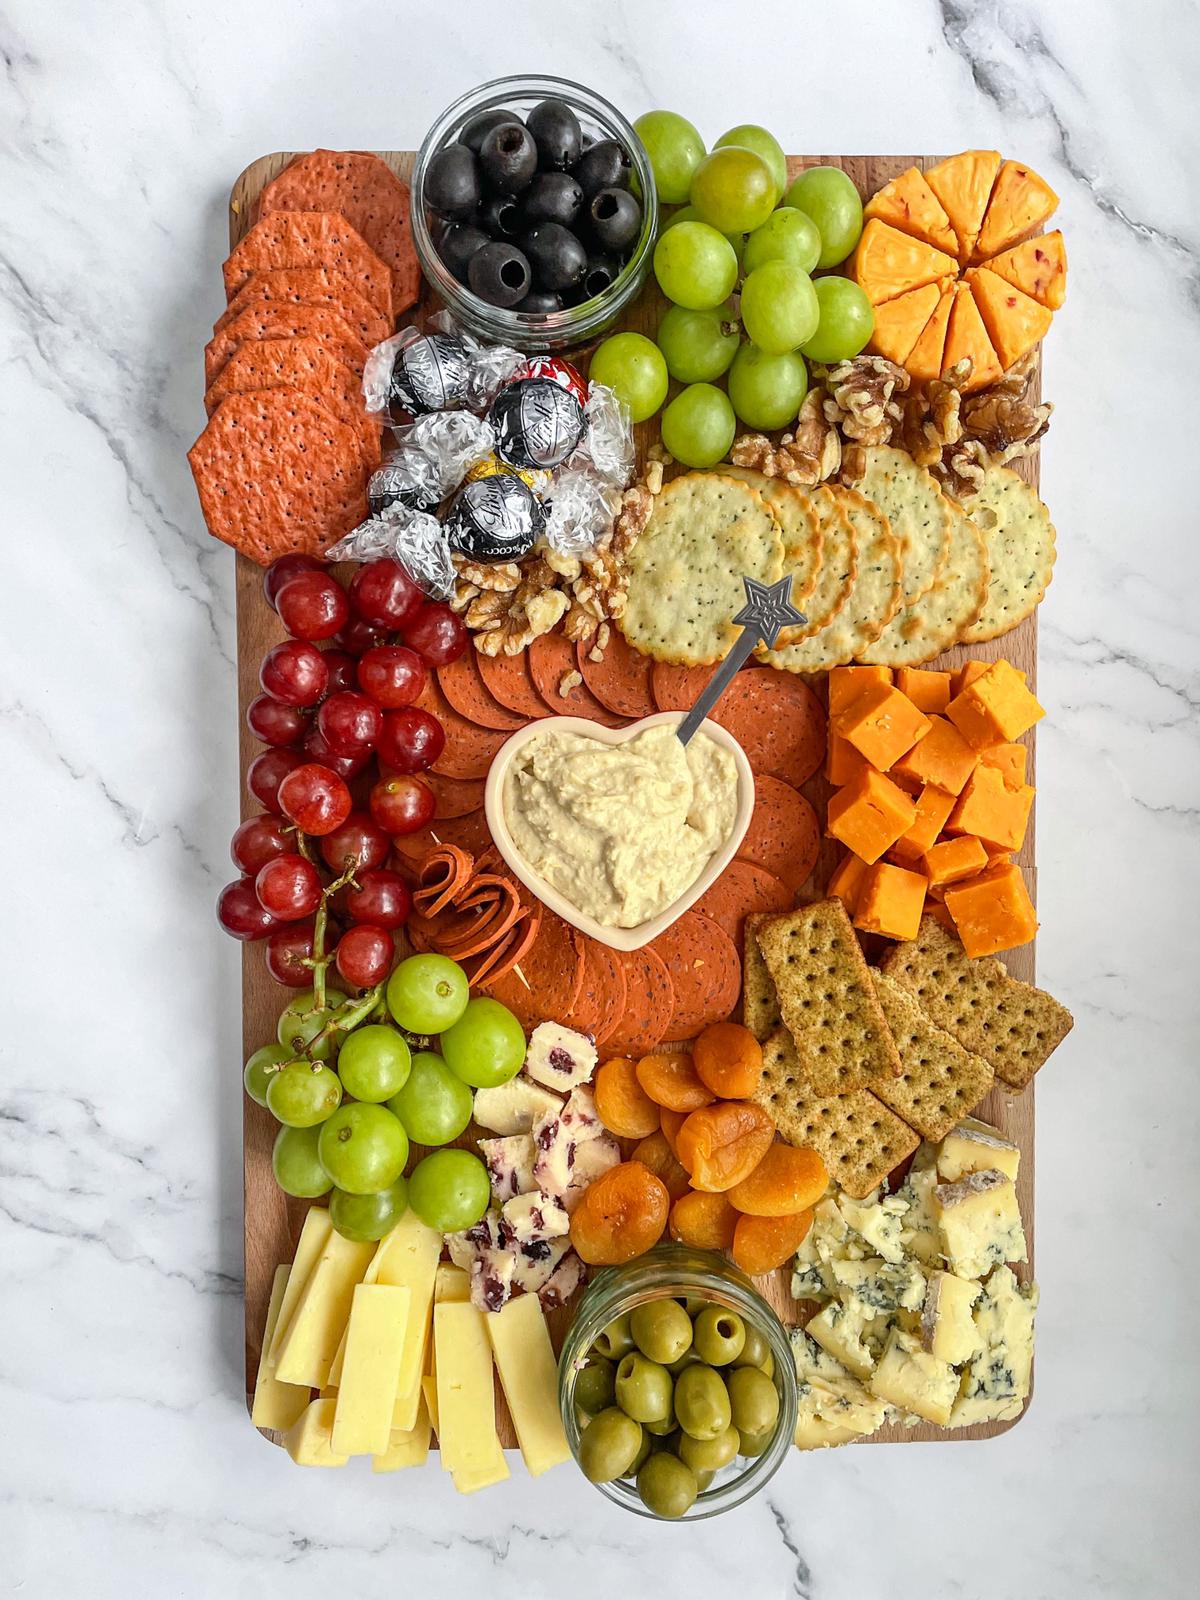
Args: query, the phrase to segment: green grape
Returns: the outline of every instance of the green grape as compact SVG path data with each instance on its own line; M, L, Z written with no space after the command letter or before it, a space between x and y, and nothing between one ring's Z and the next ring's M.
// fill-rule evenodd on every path
M462 1149L443 1149L425 1157L414 1170L409 1181L409 1202L413 1210L426 1225L444 1232L459 1232L470 1227L485 1214L490 1200L490 1184L486 1169L477 1156Z
M679 208L660 228L660 235L669 228L686 221L699 222L703 220L693 206L687 205ZM741 232L732 232L724 235L734 250L740 266L748 235Z
M369 1025L357 1029L346 1038L339 1053L337 1069L345 1091L357 1100L376 1103L386 1101L403 1087L408 1078L411 1066L411 1054L407 1041L393 1028L381 1025Z
M818 266L828 268L837 265L847 258L857 243L862 231L862 202L853 181L838 168L814 167L801 174L786 192L785 204L809 215L821 233L822 246Z
M709 382L721 376L729 367L736 354L739 342L738 322L727 306L706 310L692 310L679 306L670 306L659 325L656 337L671 376L684 383Z
M778 196L769 164L755 151L740 146L725 146L714 151L701 162L693 177L689 199L703 220L723 233L752 231L764 222L774 208Z
M696 383L684 388L665 409L661 420L662 442L669 453L677 460L693 468L710 468L724 458L733 442L736 429L734 410L727 395L709 383Z
M291 1052L282 1045L272 1044L261 1047L253 1053L246 1063L244 1071L244 1086L247 1093L257 1104L265 1106L267 1090L275 1069L290 1059Z
M411 1139L423 1145L438 1146L450 1143L466 1129L472 1115L473 1096L470 1088L447 1067L442 1057L432 1052L418 1052L412 1057L411 1070L404 1086L387 1101L388 1108L400 1119Z
M391 1111L380 1105L354 1102L343 1105L321 1127L318 1148L320 1162L333 1183L339 1188L356 1195L374 1194L391 1187L402 1174L408 1157L409 1141L403 1126Z
M767 354L752 343L744 343L739 350L729 374L727 388L736 414L745 425L756 430L771 431L785 427L794 422L807 392L808 376L804 359L797 353Z
M660 287L667 298L677 304L696 310L716 308L726 300L736 284L738 273L737 253L720 231L704 222L676 223L661 235L654 252L654 271Z
M742 319L747 336L768 354L780 354L798 348L816 332L819 321L819 305L812 281L802 270L785 261L774 260L767 262L749 274L743 283L740 304Z
M388 1011L400 1027L417 1034L435 1034L452 1025L462 1014L469 998L469 987L463 970L452 960L438 954L421 954L407 958L398 965L387 982L386 999Z
M870 338L874 328L874 311L866 295L859 285L844 277L829 276L817 279L814 285L820 307L820 321L816 332L802 347L803 353L811 360L828 363L851 359L862 350Z
M441 1035L441 1049L446 1064L464 1083L477 1088L494 1087L507 1082L519 1071L524 1061L526 1048L525 1034L517 1017L499 1002L490 998L477 998L470 1001L460 1020Z
M791 207L783 206L776 209L767 220L748 237L742 260L745 272L750 272L773 258L788 261L808 274L816 268L821 248L821 238L815 223L806 214Z
M782 147L770 132L760 125L741 124L732 128L715 141L714 148L735 146L751 150L762 158L770 170L775 189L776 201L782 196L787 187L787 161Z
M661 353L650 338L634 332L623 332L604 339L593 355L589 369L589 379L613 390L630 413L633 423L642 422L655 414L666 398L669 382L667 369Z
M633 127L645 147L653 169L659 202L673 204L687 200L693 173L705 154L704 143L695 127L683 117L673 112L659 110L645 113L634 121Z
M358 1242L377 1241L390 1231L405 1213L408 1205L407 1182L400 1176L393 1185L381 1191L365 1195L354 1194L335 1188L329 1200L330 1217L335 1230L345 1238Z
M346 996L338 990L327 989L325 1009L316 1009L314 990L308 989L298 993L280 1015L277 1032L278 1042L294 1054L304 1053L318 1034L322 1033L328 1022L332 1011L345 1002ZM315 1059L328 1060L336 1051L336 1035L330 1035L310 1052Z
M267 1090L266 1105L279 1122L293 1128L307 1128L323 1122L337 1110L342 1098L342 1086L336 1073L328 1065L297 1059L272 1074Z
M319 1127L295 1128L280 1127L273 1146L272 1165L276 1182L285 1193L296 1198L314 1199L326 1194L333 1185L321 1165L318 1154Z

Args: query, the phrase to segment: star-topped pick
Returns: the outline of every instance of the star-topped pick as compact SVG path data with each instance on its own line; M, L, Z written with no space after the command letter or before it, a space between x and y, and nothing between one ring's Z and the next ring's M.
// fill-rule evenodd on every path
M773 585L765 585L748 576L742 576L747 603L731 620L743 630L734 645L715 671L696 703L678 727L678 738L686 745L721 697L759 642L772 648L782 628L805 624L808 618L790 603L791 578L789 574Z

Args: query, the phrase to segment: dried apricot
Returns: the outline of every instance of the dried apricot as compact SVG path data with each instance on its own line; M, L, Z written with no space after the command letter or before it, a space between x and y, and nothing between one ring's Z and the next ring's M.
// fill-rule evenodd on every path
M750 1174L762 1159L774 1139L774 1123L763 1108L750 1101L723 1101L690 1113L676 1137L676 1154L690 1174L693 1187L706 1192L722 1192L732 1188Z
M711 1104L716 1097L699 1079L690 1053L647 1055L637 1063L636 1072L638 1081L647 1096L658 1105L676 1111L688 1113Z
M587 1189L571 1217L570 1240L580 1257L590 1265L620 1265L647 1251L660 1239L667 1223L671 1200L664 1182L640 1162L631 1160L609 1169Z
M785 1143L776 1143L771 1145L751 1173L728 1192L730 1203L739 1212L761 1217L781 1217L794 1215L814 1205L825 1192L830 1177L819 1154L810 1148L797 1148Z
M724 1251L732 1246L738 1215L724 1194L690 1191L675 1201L670 1213L669 1230L671 1237L679 1242L697 1248Z
M751 1276L762 1275L779 1267L789 1260L807 1235L813 1219L813 1211L809 1209L788 1217L765 1217L741 1215L736 1224L731 1254L734 1262Z
M663 1181L673 1202L690 1189L690 1181L686 1171L676 1158L663 1132L659 1130L642 1139L634 1148L630 1159L640 1162Z
M677 1140L678 1133L687 1117L687 1113L674 1111L664 1107L661 1111L661 1129L672 1151L678 1159Z
M718 1097L729 1099L749 1098L760 1084L762 1072L762 1047L747 1028L733 1022L716 1022L705 1028L694 1043L693 1058L698 1077Z
M627 1058L614 1058L602 1064L594 1074L593 1087L598 1113L605 1127L620 1137L642 1139L659 1128L660 1108L645 1092L639 1083L634 1063Z

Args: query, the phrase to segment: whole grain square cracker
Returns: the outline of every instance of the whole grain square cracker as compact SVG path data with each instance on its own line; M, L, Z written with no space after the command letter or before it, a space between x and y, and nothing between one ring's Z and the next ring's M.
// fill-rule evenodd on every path
M911 994L882 971L874 973L876 991L898 1049L903 1069L899 1079L879 1079L871 1086L874 1094L932 1143L939 1141L964 1117L969 1115L994 1085L994 1072L988 1063L964 1047L931 1021Z
M967 513L985 535L992 574L986 602L978 618L960 635L963 643L976 643L995 638L1013 628L1036 608L1051 583L1056 556L1055 531L1047 509L1031 486L1010 468L991 466L985 472L978 490L966 504Z
M757 929L770 919L770 913L752 913L746 917L744 927L743 982L743 1024L761 1044L783 1023L777 993L756 937Z
M834 897L767 920L756 930L756 938L777 992L782 1020L792 1037L802 1078L812 1092L827 1095L863 1088L879 1076L900 1076L901 1062L866 962L843 903Z
M832 1183L856 1200L865 1198L920 1145L920 1137L873 1093L865 1089L825 1096L818 1094L803 1080L790 1035L781 1027L764 1044L761 1082L752 1098L768 1112L786 1143L815 1149L824 1161Z
M784 545L784 561L783 572L791 576L790 600L799 610L807 611L806 603L814 591L822 565L824 536L823 525L810 490L747 468L722 463L722 475L737 478L750 484L760 492L779 522Z
M881 962L881 970L912 994L932 1021L954 1037L965 1048L983 1058L1003 1082L1016 1089L1024 1088L1073 1027L1073 1015L1049 994L1010 976L1001 962L993 958L968 958L959 940L931 916L923 917L917 939L895 946Z
M959 640L983 610L989 590L989 569L986 542L977 527L956 502L950 501L953 514L948 561L934 585L911 606L902 606L882 633L858 658L862 662L875 665L915 667L932 660Z
M932 588L948 561L953 513L933 474L917 464L907 452L892 446L872 446L865 450L866 465L863 477L854 486L888 517L892 530L900 545L905 570L900 605L908 607Z
M784 548L778 520L759 492L750 485L716 472L693 472L672 480L657 497L649 521L628 556L628 593L619 629L634 647L662 662L703 666L725 657L741 630L731 620L745 603L743 574L769 585L782 577Z
M278 211L260 218L239 241L222 267L227 297L231 301L254 272L286 268L325 267L342 273L356 284L360 293L390 319L392 315L392 279L390 269L343 216L333 211Z

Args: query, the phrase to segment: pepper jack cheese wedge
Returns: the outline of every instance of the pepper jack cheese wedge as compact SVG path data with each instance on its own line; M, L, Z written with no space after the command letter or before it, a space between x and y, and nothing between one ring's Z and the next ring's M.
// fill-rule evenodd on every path
M485 1327L485 1315L468 1302L446 1300L434 1306L434 1345L436 1365L439 1436L443 1466L457 1477L462 1474L461 1493L483 1486L481 1479L504 1464L495 1424L491 1347Z
M546 1322L536 1295L528 1294L510 1299L500 1312L486 1317L486 1328L525 1464L534 1478L571 1457L561 1419L557 1394L557 1366Z
M279 1348L275 1372L280 1381L324 1389L350 1312L355 1285L361 1282L376 1248L373 1244L354 1242L331 1230L298 1302L290 1325Z
M419 1403L416 1426L410 1430L392 1430L387 1450L372 1457L372 1472L377 1473L386 1473L424 1465L428 1458L432 1428L429 1413L422 1399Z
M871 1380L871 1392L900 1408L941 1426L948 1424L959 1387L959 1375L951 1365L922 1349L916 1338L898 1329L893 1329Z
M354 1288L352 1306L346 1332L346 1356L337 1398L332 1444L336 1454L382 1454L390 1443L397 1386L409 1319L411 1297L408 1288L361 1283Z
M320 1398L310 1402L300 1417L288 1431L284 1441L288 1453L297 1465L308 1467L340 1467L346 1465L348 1457L336 1454L332 1447L331 1438L336 1402L333 1398Z
M273 1367L277 1364L280 1347L289 1328L299 1299L332 1232L332 1222L327 1208L312 1206L307 1213L296 1248L274 1331L268 1344L268 1361Z
M284 1263L276 1268L264 1332L250 1418L256 1427L285 1431L297 1421L309 1404L312 1392L306 1387L280 1383L269 1363L269 1350L278 1321L291 1269Z

